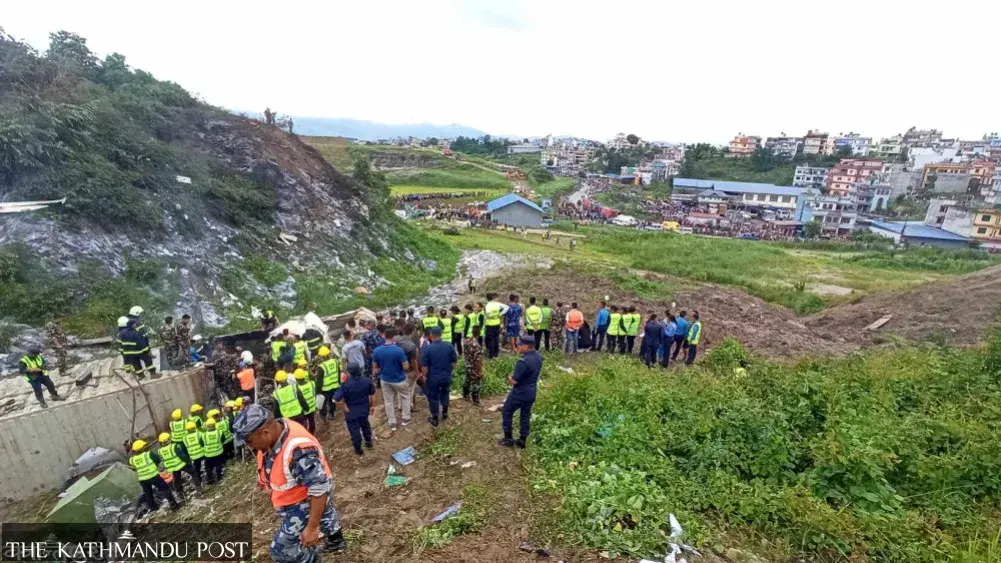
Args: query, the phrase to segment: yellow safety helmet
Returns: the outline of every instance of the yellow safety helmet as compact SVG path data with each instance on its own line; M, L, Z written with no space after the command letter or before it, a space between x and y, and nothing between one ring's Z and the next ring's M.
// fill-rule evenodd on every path
M296 362L297 367L306 367L308 366L308 362L304 359L301 359Z
M164 432L158 436L158 441L161 443L166 443L170 441L171 437L170 433Z
M203 409L202 405L195 403L197 404L192 404L190 408L190 412L194 413L197 412L201 412Z
M225 402L224 406L227 408L235 408L236 406L236 401L232 400L229 400Z
M183 415L181 409L178 408L171 412L171 418L174 420L179 420L181 419Z
M210 419L214 419L215 418L222 413L219 409L213 409L208 411L207 415Z
M306 371L300 368L301 369L296 369L294 373L294 378L297 380L304 380L308 377Z
M318 353L320 357L325 357L330 356L331 352L330 348L324 345L319 348Z
M275 381L279 383L283 383L287 381L288 375L285 371L282 370L278 370L275 375Z
M138 452L144 449L148 443L143 440L139 439L132 443L132 451Z
M195 422L191 421L190 421L185 424L185 429L188 430L196 430L197 426Z
M206 425L209 426L215 426L216 424L216 422L214 418L209 417L206 421Z
M244 402L243 401L243 397L238 397L234 402L236 407L238 408L242 408Z

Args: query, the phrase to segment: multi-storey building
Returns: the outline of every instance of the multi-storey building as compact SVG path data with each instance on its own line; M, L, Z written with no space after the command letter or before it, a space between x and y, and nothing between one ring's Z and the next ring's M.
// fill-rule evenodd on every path
M846 235L855 229L858 216L857 205L852 198L833 195L824 195L815 190L809 189L804 191L799 204L794 215L794 219L803 223L818 222L821 226L823 232L832 235Z
M766 139L765 144L765 148L771 150L776 157L782 159L791 160L803 150L803 138L791 137L781 136L783 137L774 137Z
M627 139L628 135L623 133L618 133L615 137L611 139L606 143L606 147L610 149L621 150L631 148L635 145L630 143Z
M752 155L761 145L761 138L758 136L751 136L740 133L728 144L728 156L735 157L746 157Z
M829 152L826 154L834 154L847 148L849 148L853 156L863 157L868 156L871 148L872 138L868 137L864 137L850 131L847 135L839 135L833 139L828 148Z
M864 185L856 186L856 192L855 199L858 211L864 213L885 212L888 207L892 191L891 185L885 184L866 184Z
M826 190L829 194L844 197L849 196L856 185L871 183L879 179L883 168L883 162L878 159L863 158L865 159L843 159L831 169L827 177Z
M576 176L583 170L585 165L594 157L598 146L596 142L584 139L572 138L547 138L546 144L540 154L540 164L552 170L558 174L566 176Z
M794 175L794 186L819 189L825 187L828 174L831 169L820 167L813 167L807 164L796 167Z
M822 154L828 143L828 134L819 132L818 130L809 130L807 134L804 138L803 153L807 155L813 155Z
M993 192L988 198L988 203L995 204L1001 203L1001 167L996 168L994 176L992 180Z
M943 162L924 165L924 173L921 184L923 191L935 193L965 193L970 189L972 176L970 172L970 165L966 163L950 163Z
M903 146L908 147L932 147L939 146L942 142L942 132L936 129L922 130L918 130L913 126L904 133L902 141Z
M970 236L982 245L991 248L996 248L1001 245L1001 210L990 208L982 208L977 210L972 222L972 229L968 236Z
M879 142L874 144L869 155L890 160L896 160L901 157L904 151L903 138L900 134L895 136L882 138Z

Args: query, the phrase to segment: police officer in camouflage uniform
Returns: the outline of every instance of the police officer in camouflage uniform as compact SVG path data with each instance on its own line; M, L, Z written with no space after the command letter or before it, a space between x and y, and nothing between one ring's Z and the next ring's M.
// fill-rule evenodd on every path
M343 536L339 516L332 504L333 478L319 442L298 423L284 419L274 419L264 407L254 404L240 411L232 425L237 447L245 443L257 453L258 472L264 488L270 492L272 502L281 521L281 525L274 533L270 551L271 558L278 563L313 563L321 560L320 552L337 552L346 548L347 544ZM320 514L318 520L311 520L311 515ZM288 467L279 467L287 459Z
M64 377L69 375L69 367L67 350L68 344L68 340L67 336L61 327L53 321L48 321L45 326L47 341L47 346L55 352L56 358L56 362L60 375Z
M161 369L169 369L173 367L177 364L177 349L178 345L177 338L177 331L173 324L173 317L167 316L164 320L164 324L159 328L158 332L161 348Z
M176 366L181 367L185 366L189 363L190 353L189 351L191 343L191 317L187 314L183 314L181 320L176 330Z

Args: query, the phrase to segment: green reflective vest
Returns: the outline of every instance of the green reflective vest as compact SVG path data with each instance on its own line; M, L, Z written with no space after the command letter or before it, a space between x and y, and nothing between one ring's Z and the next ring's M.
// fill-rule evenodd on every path
M482 311L478 312L468 313L468 321L466 327L465 333L466 337L473 337L473 328L478 326L482 327L484 319L484 313Z
M338 358L334 357L323 362L319 365L323 371L323 376L321 386L321 391L325 392L333 390L340 386L340 363Z
M453 327L452 325L453 332L457 333L461 335L465 332L466 322L467 320L465 315L460 313L453 317Z
M499 326L501 323L501 312L502 308L501 304L495 301L491 301L486 304L485 313L485 326Z
M204 455L208 458L213 458L222 455L223 451L223 445L222 434L218 427L214 429L204 431L202 437L204 441Z
M163 462L164 467L167 471L172 473L180 470L184 468L186 464L183 459L180 458L177 452L177 443L172 443L160 447L158 452Z
M439 326L441 321L437 316L429 316L422 319L422 325L425 332L426 332L431 328L435 326Z
M191 460L194 461L204 457L204 453L202 445L202 439L198 431L192 431L185 434L183 442L186 450Z
M542 309L536 305L530 305L525 312L525 320L526 330L531 331L536 331L541 328L542 318Z
M169 424L171 436L171 441L174 443L179 443L183 442L186 433L184 420L171 420Z
M626 334L630 336L637 336L638 334L640 320L641 316L636 313L631 313L626 315L625 314L625 318Z
M197 430L202 428L203 421L200 415L192 414L187 418L186 422L194 422Z
M690 344L694 345L698 345L700 341L701 337L702 330L702 325L700 321L695 321L691 326L689 330L688 336L688 340Z
M619 313L612 313L610 316L610 323L606 333L610 336L618 336L623 333L621 331L621 327L622 315Z
M298 386L302 393L307 405L307 409L304 414L310 414L316 412L316 390L315 383L312 379L304 382L297 382Z
M296 386L292 385L286 385L277 389L272 393L279 406L280 412L283 418L290 418L302 414L302 408L298 400L298 396L296 390Z
M542 317L541 326L541 330L549 330L551 326L551 320L553 311L551 307L543 306L541 309Z
M27 356L22 357L21 360L29 369L36 368L42 368L44 364L44 359L40 354L34 358ZM32 374L28 373L25 377L30 381L32 378ZM47 370L43 370L41 373L42 376L47 376L48 374Z
M234 437L230 429L230 421L228 417L224 415L217 423L216 427L221 433L223 439L223 443L227 444L233 441Z
M306 360L306 356L307 346L305 342L300 340L293 343L294 351L293 363L298 364L302 360Z
M316 352L323 343L323 339L322 335L320 336L316 336L312 338L305 341L307 347L311 353Z
M271 358L273 362L277 362L282 353L282 352L286 345L284 341L280 340L275 340L271 342Z
M146 481L155 478L159 474L157 466L152 460L151 453L147 451L132 456L129 460L130 465L136 470L137 476L140 481Z
M443 328L442 331L441 340L445 342L452 343L452 327L453 319L447 317L442 319Z

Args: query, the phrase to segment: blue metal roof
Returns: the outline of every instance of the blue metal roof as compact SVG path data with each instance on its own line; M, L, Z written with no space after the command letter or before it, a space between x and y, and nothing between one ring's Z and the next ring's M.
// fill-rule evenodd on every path
M517 202L520 202L542 213L543 211L537 204L514 193L509 193L487 203L487 208L488 212L492 212L496 210L507 206Z
M682 178L674 178L673 183L674 187L687 188L712 189L729 193L753 193L773 195L794 196L801 196L805 188L786 186L778 186L773 184L700 179Z
M909 237L956 241L968 241L969 237L964 237L941 229L925 225L924 223L916 221L879 221L875 220L871 222L870 227L899 234L903 233L905 238ZM906 230L903 228L906 224Z

